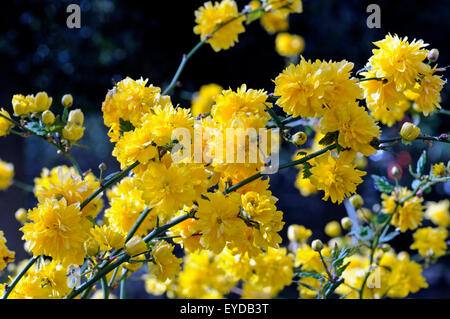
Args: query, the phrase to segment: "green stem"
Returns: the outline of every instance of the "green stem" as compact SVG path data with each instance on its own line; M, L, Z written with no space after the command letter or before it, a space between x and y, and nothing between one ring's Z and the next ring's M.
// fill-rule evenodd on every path
M298 165L306 162L330 150L332 150L338 146L334 144L333 144L318 151L310 154L298 160L292 161L279 166L279 170ZM224 195L234 191L247 184L263 176L264 176L264 174L260 172L257 173L242 181L228 188L224 191Z
M125 169L102 185L80 205L80 210L84 208L87 204L95 198L107 188L111 185L115 183L117 181L121 179L125 176L134 168L139 165L138 161L131 165L126 168Z
M209 34L190 50L188 54L183 55L181 62L175 74L167 88L162 92L162 96L168 94L175 86L187 62L198 50L201 47L211 38L212 38L215 33L225 26L234 21L246 15L254 13L263 10L263 8L257 8L256 10L250 11L246 13L242 13L217 26L217 28Z
M27 192L34 193L34 189L33 186L19 181L17 180L13 180L13 185Z
M101 282L103 294L103 299L109 299L109 291L108 284L106 278L106 276L102 276L100 280Z
M70 161L72 165L75 169L81 178L84 179L84 177L81 169L78 163L73 156L68 153L65 152L64 154Z
M2 299L6 299L20 280L25 274L32 266L37 260L40 257L38 256L34 257L32 257L25 266L20 272L14 279L11 283L5 290L3 296L0 298Z
M122 275L122 279L120 281L120 299L126 299L126 276L128 272L128 270L126 270Z
M152 209L153 208L146 207L142 213L140 215L128 233L126 237L126 241L124 242L128 242L131 239L138 229L139 227L147 216L148 216L148 214Z

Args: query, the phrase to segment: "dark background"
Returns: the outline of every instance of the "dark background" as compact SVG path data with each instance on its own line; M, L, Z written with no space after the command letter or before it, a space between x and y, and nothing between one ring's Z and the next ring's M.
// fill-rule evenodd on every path
M142 76L155 85L163 88L168 85L179 64L182 54L188 52L200 39L193 32L195 11L204 1L119 1L103 0L81 1L26 1L0 1L0 106L12 113L11 99L14 94L33 94L45 90L53 99L52 110L60 111L60 98L66 93L73 94L75 107L81 108L86 115L86 131L81 143L93 147L89 150L74 148L72 152L84 171L91 167L97 175L97 165L103 161L108 165L107 174L118 169L101 116L101 104L112 83L128 76L136 79ZM354 62L356 71L364 66L374 46L370 43L381 39L389 32L414 39L419 37L440 51L439 66L450 65L448 34L450 21L450 1L416 1L304 0L304 13L290 16L290 32L302 35L307 43L303 54L307 59L346 60ZM246 26L246 32L239 36L239 43L229 50L216 53L207 45L201 48L188 64L180 78L182 86L174 91L173 103L189 108L188 93L196 91L201 85L213 82L234 89L245 82L250 88L263 88L270 92L274 91L272 81L285 66L285 60L274 51L274 35L267 34L258 21ZM286 224L299 223L312 229L315 237L327 239L323 232L324 225L331 220L338 220L346 215L344 207L321 201L319 195L304 199L294 187L296 168L291 168L271 177L271 190L279 199L278 208L284 211ZM70 163L56 155L55 149L34 137L23 139L13 135L0 139L0 158L15 164L16 179L31 184L42 168ZM16 251L17 261L26 258L18 222L14 218L14 213L19 207L32 208L36 199L17 188L13 187L1 193L0 229L4 231L10 248ZM450 297L449 256L424 272L431 287L418 293L417 297ZM398 161L399 152L407 161L403 169L407 171L408 158L416 158L427 144L417 142L411 147L397 146L393 153L387 152L371 157L369 173L386 175L387 166ZM448 132L448 117L441 115L428 117L421 124L424 133L434 134ZM66 28L66 6L71 3L81 4L81 29ZM367 15L366 8L371 2L381 6L381 29L369 29L366 24ZM371 179L367 176L358 190L364 197L368 208L379 201L379 193L374 190ZM436 145L429 149L431 161L449 161L450 149L442 145ZM436 200L449 196L450 186L440 185L425 199ZM407 248L411 242L411 233L400 235L393 244L399 250ZM288 161L295 149L286 147L280 162ZM384 130L384 136L393 136L399 130L400 124ZM449 88L443 89L443 107L447 109ZM405 173L400 182L408 186L412 180ZM131 296L142 297L142 286L140 286ZM285 292L284 296L295 296L293 287ZM248 1L237 1L241 10Z

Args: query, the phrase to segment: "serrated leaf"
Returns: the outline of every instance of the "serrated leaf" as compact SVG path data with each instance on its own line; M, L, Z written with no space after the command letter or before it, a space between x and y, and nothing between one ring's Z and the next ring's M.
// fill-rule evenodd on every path
M306 162L304 164L303 162L303 167L302 171L303 175L302 177L304 178L308 178L312 175L311 171L312 165L310 163Z
M416 170L416 174L420 176L421 175L422 175L426 164L427 158L427 154L426 150L424 150L419 158L417 162Z
M24 127L31 131L35 134L41 136L47 135L45 134L47 133L45 129L45 128L41 126L38 122L29 122L25 124Z
M394 232L391 232L385 235L380 238L380 243L388 242L392 240L394 238L400 234L400 233L396 231L392 231Z
M375 185L375 188L379 191L385 193L390 193L394 190L394 186L390 184L388 180L383 176L380 176L372 174L371 176L374 181Z
M319 142L320 145L326 146L331 144L335 142L337 139L339 132L337 131L333 132L330 132L326 133L326 134Z

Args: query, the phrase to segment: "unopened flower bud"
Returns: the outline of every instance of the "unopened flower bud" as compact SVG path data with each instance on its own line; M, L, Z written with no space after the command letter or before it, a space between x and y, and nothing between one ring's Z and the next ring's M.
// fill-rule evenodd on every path
M42 122L46 125L51 125L53 124L55 120L55 116L54 115L50 110L47 110L42 113Z
M50 107L52 102L52 98L48 96L46 92L38 92L35 98L36 111L38 112L42 112L48 110Z
M296 146L300 146L306 143L307 139L307 135L303 132L296 132L292 137L292 141Z
M330 237L336 237L340 235L341 233L341 228L339 222L335 221L331 221L326 225L324 230L326 235Z
M103 162L101 163L100 163L98 167L99 169L99 170L103 171L107 169L107 165Z
M27 219L27 211L23 208L19 208L15 213L15 217L17 221L23 224L24 224Z
M391 246L389 244L385 243L383 245L382 243L381 249L384 251L382 252L387 252L391 250Z
M401 137L406 141L412 141L416 139L420 134L420 128L415 125L414 124L409 122L405 122L402 127L400 133Z
M358 194L355 194L349 198L349 200L353 207L357 208L356 209L360 208L364 205L364 201L362 197Z
M400 170L398 166L394 165L391 169L391 175L395 177L398 177L400 173Z
M353 224L352 220L348 217L345 217L341 219L341 224L343 229L348 230L350 230L352 228Z
M71 123L77 124L78 126L82 126L84 121L84 116L83 112L79 109L75 109L75 110L70 111L68 118L68 122Z
M73 98L71 94L65 94L62 98L61 102L64 107L68 108L72 106L73 102Z
M428 54L427 59L431 62L435 62L437 61L439 56L439 52L438 49L434 48L430 50Z
M317 239L312 242L311 246L313 250L318 252L322 250L323 248L323 244L321 240Z
M95 240L91 238L84 242L84 248L86 252L89 256L96 256L98 253L100 248L99 243Z
M142 238L138 236L134 236L125 244L125 248L128 253L130 256L134 256L143 253L148 250L147 247L146 243L142 240Z

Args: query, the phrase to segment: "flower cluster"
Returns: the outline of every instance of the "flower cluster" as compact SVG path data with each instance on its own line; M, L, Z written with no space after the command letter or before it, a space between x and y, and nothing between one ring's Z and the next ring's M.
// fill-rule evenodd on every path
M90 170L82 171L70 151L84 135L84 115L81 109L68 110L74 105L72 95L62 96L63 113L56 115L49 110L53 100L44 92L26 96L18 94L11 99L15 118L2 108L0 112L0 136L12 133L26 137L33 135L50 143L72 164L43 169L32 187L14 180L14 165L0 161L0 190L13 184L33 193L37 201L34 208L17 210L15 216L20 223L26 250L33 257L27 262L9 267L16 255L5 246L6 240L0 230L0 270L6 269L18 279L0 286L2 298L51 298L100 297L100 291L90 294L99 280L102 284L103 298L114 297L110 293L135 273L143 274L147 293L174 298L223 298L235 293L244 298L271 298L281 295L285 288L295 283L301 298L328 298L336 294L344 298L403 298L428 286L422 271L447 253L447 240L450 223L449 201L430 202L424 197L433 186L450 180L450 164L441 162L428 166L427 153L423 152L411 174L415 181L409 186L402 186L397 166L389 172L396 185L382 176L371 175L376 189L381 192L380 203L368 208L356 190L366 175L367 157L401 142L406 146L417 139L448 143L448 135L430 136L421 134L418 123L405 122L395 138L381 140L381 123L390 126L403 119L405 112L420 112L427 116L440 107L440 92L445 82L437 73L442 70L424 60L436 62L436 51L431 57L422 40L410 42L395 35L374 43L377 47L365 68L353 75L354 64L346 60L335 61L296 59L305 46L302 38L282 32L276 37L276 50L290 62L274 79L273 93L242 84L236 88L226 88L214 83L203 86L190 96L191 108L173 104L170 94L187 60L205 43L209 43L214 51L229 49L238 42L238 36L245 31L244 24L259 19L269 34L287 30L289 14L303 12L302 0L252 1L240 11L234 0L223 0L215 3L207 2L196 11L194 33L200 35L200 43L186 56L168 87L164 90L145 79L124 78L109 90L101 106L103 120L114 148L112 152L121 169L104 177L105 164L99 164L99 177ZM287 227L288 245L283 244L282 232L287 219L277 207L278 198L273 196L267 169L299 168L295 185L304 197L323 192L322 200L345 205L350 214L339 222L333 217L323 230L329 241L310 240L313 232L301 224ZM389 243L393 238L414 231L410 248L416 255L394 249ZM279 140L297 148L291 162L277 165Z

